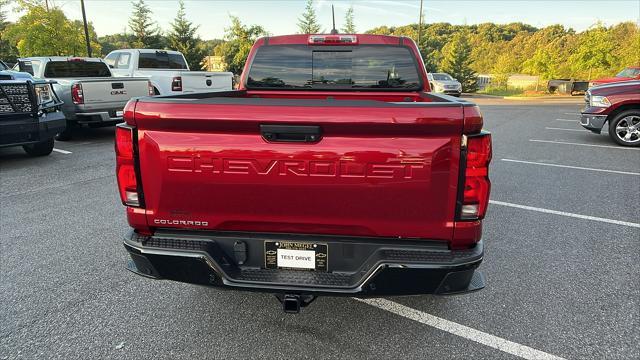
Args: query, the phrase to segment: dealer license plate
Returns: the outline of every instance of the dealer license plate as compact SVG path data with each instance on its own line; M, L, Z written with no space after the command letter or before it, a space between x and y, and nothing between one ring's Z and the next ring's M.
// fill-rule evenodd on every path
M117 111L115 112L116 116L117 117L122 117L123 115L123 111Z
M276 269L280 268L289 269L327 271L327 262L328 258L327 245L325 244L295 242L265 241L265 267L269 269Z

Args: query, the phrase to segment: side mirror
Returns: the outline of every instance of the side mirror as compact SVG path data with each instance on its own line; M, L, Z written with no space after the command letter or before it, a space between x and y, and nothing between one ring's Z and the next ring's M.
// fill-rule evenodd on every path
M113 65L109 64L108 65L110 69L114 69L115 67Z

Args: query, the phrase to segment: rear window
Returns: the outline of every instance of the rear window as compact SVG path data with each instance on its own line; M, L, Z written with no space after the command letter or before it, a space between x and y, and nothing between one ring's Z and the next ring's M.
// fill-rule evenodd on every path
M144 69L182 69L186 70L187 66L183 57L181 54L172 54L162 51L152 53L140 53L139 62L138 67Z
M72 78L95 77L110 77L111 74L106 64L102 62L72 61L51 61L45 64L44 78Z
M635 77L639 75L640 75L640 68L627 68L625 69L616 75L616 77Z
M251 65L247 79L247 88L328 89L418 89L422 86L417 65L409 48L398 46L378 46L374 45L315 47L303 45L270 45L259 48Z
M447 74L434 73L433 76L432 74L434 80L439 81L444 81L453 80L452 77Z

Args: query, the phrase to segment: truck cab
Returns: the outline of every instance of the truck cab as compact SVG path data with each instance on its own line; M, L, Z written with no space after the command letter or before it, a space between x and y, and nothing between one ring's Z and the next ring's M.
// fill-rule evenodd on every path
M597 86L599 85L629 81L636 80L640 80L640 66L629 66L621 71L613 77L609 77L596 79L589 82L589 87Z

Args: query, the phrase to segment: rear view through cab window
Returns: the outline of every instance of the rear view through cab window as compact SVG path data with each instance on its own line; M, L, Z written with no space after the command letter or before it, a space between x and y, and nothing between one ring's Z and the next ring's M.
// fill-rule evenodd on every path
M258 51L251 66L247 82L247 88L275 88L348 89L358 88L367 89L419 89L421 84L417 66L413 54L405 47L397 47L366 45L356 47L344 46L346 47L315 48L303 45L276 45L261 47Z

